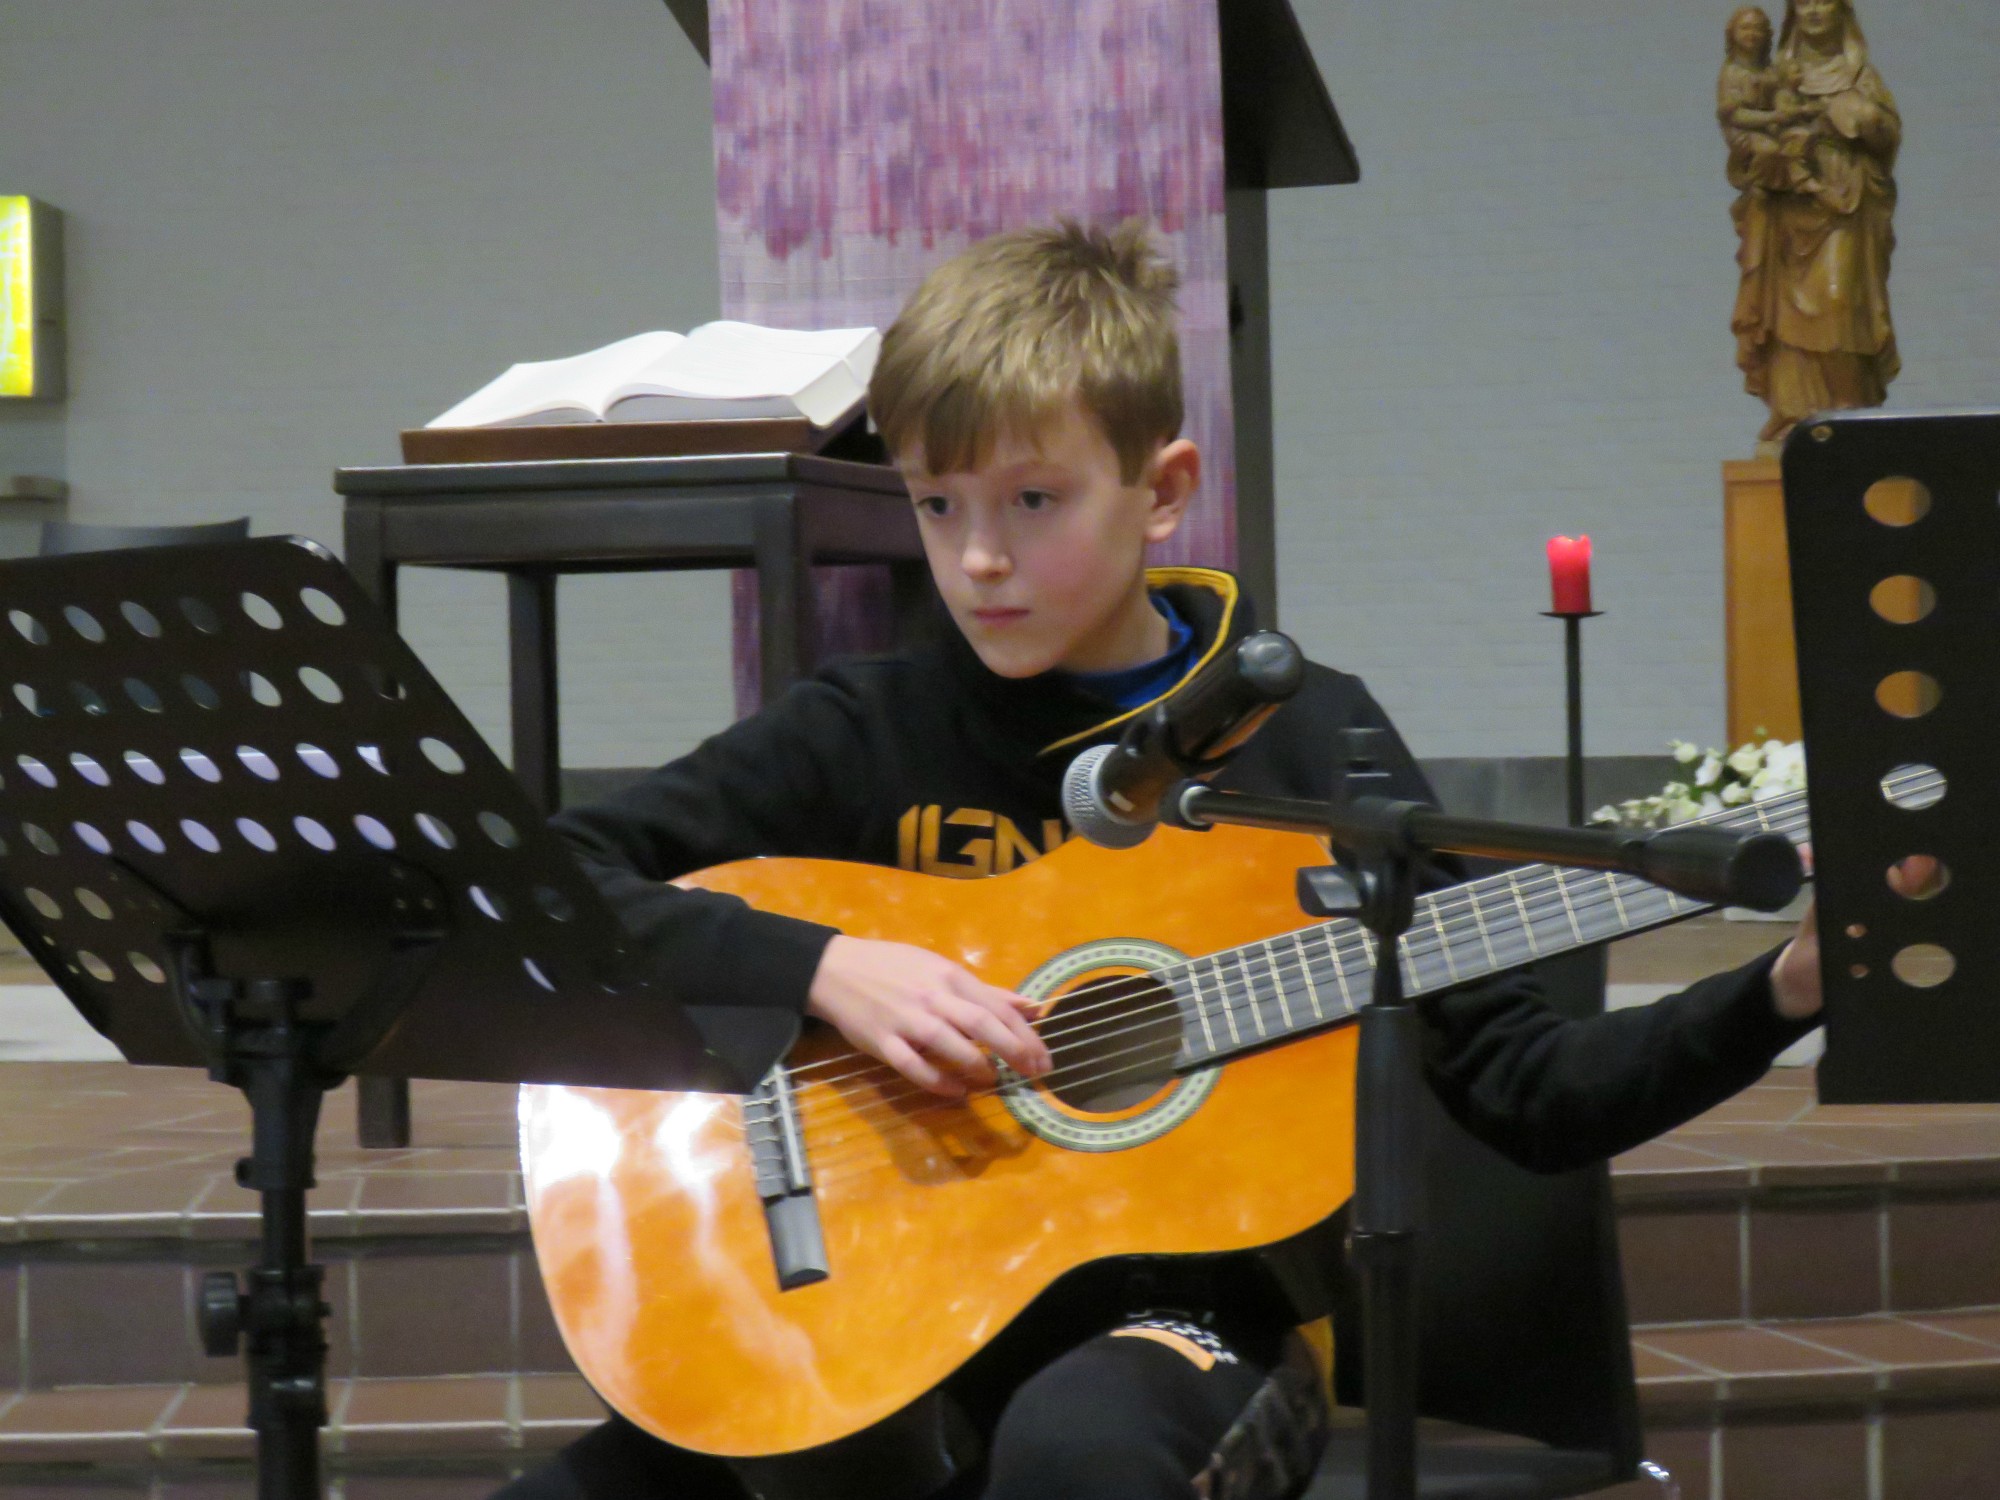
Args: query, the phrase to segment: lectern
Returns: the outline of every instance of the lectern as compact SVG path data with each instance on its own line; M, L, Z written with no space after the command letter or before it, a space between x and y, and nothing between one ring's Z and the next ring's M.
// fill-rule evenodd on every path
M1098 220L1146 216L1180 260L1188 434L1202 443L1209 472L1188 519L1159 560L1235 567L1269 624L1276 615L1266 193L1271 189L1355 182L1360 168L1289 0L1033 0L1007 6L955 6L955 31L919 0L760 0L666 0L696 49L714 64L723 316L788 325L886 324L923 273L963 242L1067 215ZM827 578L824 635L840 642L843 620L869 605ZM930 93L898 86L928 75Z

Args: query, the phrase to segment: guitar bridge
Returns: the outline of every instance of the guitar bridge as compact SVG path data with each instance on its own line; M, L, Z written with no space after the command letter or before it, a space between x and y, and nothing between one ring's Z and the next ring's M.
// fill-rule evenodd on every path
M764 1206L779 1288L788 1291L827 1279L830 1272L790 1075L780 1062L745 1100L744 1119L759 1194Z

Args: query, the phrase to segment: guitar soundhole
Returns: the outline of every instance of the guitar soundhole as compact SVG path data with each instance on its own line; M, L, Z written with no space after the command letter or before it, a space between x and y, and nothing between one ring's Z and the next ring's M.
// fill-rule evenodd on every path
M1107 979L1086 979L1059 997L1039 1028L1053 1054L1055 1067L1043 1082L1048 1091L1069 1108L1086 1113L1118 1113L1143 1104L1175 1080L1173 1068L1183 1041L1180 1009L1173 993L1144 974Z

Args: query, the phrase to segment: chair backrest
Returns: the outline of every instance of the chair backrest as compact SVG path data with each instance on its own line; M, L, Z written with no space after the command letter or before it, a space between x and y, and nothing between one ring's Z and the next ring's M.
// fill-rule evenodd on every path
M1529 1173L1472 1138L1425 1092L1427 1204L1419 1261L1420 1411L1425 1415L1534 1439L1555 1447L1609 1453L1623 1473L1638 1464L1642 1441L1608 1165L1552 1175ZM1601 948L1567 954L1537 966L1551 1005L1567 1014L1584 1015L1604 1009L1605 957ZM1362 1406L1358 1299L1350 1286L1336 1314L1337 1389L1343 1403Z
M249 518L238 518L226 521L172 526L144 526L104 525L52 520L42 522L38 550L44 556L136 548L201 544L244 539L250 534Z

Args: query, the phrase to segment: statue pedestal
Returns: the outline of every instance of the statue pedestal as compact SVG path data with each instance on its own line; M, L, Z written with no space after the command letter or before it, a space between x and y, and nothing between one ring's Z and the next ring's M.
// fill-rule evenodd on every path
M1801 727L1787 545L1779 461L1771 458L1723 462L1728 745L1732 746L1765 735L1793 741L1801 737Z

